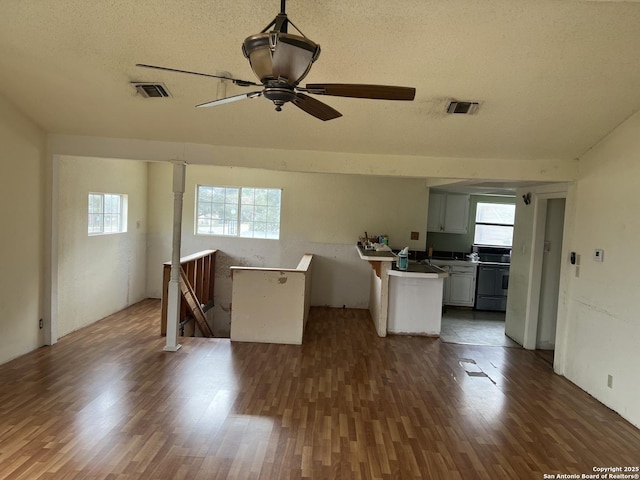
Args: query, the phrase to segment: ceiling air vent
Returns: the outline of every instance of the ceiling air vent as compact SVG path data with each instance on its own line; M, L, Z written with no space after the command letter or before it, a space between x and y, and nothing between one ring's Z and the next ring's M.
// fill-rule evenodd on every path
M479 102L467 102L451 101L447 108L447 114L462 114L471 115L477 113L479 106Z
M161 98L172 97L168 90L166 86L162 83L156 82L157 83L152 83L132 82L132 84L136 89L139 94L146 98Z

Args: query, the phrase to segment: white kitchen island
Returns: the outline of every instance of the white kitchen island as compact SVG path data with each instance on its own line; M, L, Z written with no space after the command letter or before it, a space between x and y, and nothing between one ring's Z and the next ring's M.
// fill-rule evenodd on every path
M410 264L408 271L400 271L392 268L396 256L390 252L365 251L360 247L356 247L361 259L369 261L372 266L370 282L370 292L369 309L378 335L384 337L388 333L439 336L441 323L443 280L448 274L436 266L416 264Z

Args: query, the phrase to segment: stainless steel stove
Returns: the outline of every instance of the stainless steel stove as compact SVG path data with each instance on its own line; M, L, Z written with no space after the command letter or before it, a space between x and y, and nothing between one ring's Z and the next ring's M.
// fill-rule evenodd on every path
M475 308L479 310L506 311L509 278L510 262L510 249L499 247L488 247L474 246L473 251L478 252L480 264L478 268L476 299Z

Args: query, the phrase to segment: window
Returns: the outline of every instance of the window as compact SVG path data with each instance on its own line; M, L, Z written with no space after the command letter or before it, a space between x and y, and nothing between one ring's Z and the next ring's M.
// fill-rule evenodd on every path
M127 230L126 214L127 210L127 195L100 193L89 193L88 200L88 235L97 235L126 232Z
M512 247L513 228L515 215L515 204L491 203L478 202L476 212L475 227L474 244L496 246L501 246Z
M253 238L274 239L279 239L280 228L281 190L277 189L237 187L199 186L197 187L196 224L196 234L234 236Z

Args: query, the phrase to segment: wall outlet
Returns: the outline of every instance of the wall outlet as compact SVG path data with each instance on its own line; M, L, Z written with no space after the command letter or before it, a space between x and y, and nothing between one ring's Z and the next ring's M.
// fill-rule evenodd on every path
M595 249L594 252L594 256L593 254L594 261L599 262L603 262L604 250L600 249Z
M39 329L43 329L43 319L41 319L43 318L39 319Z
M607 382L607 386L612 389L613 387L613 377L612 375L608 375Z

